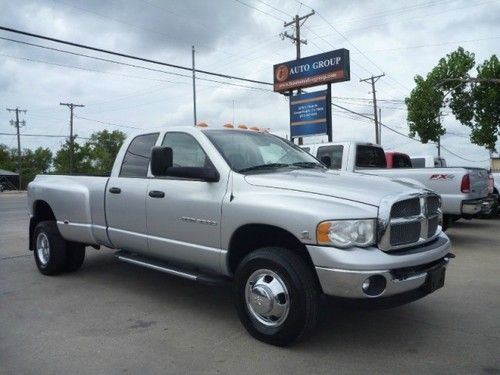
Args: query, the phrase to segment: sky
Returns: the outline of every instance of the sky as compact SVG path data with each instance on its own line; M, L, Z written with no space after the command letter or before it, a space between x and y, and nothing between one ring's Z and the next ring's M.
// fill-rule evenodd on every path
M282 25L296 14L303 15L315 10L316 14L308 18L301 29L301 37L308 42L300 48L304 57L340 48L350 49L351 81L332 84L332 101L337 104L368 116L373 116L371 87L359 79L386 73L375 85L383 123L408 135L404 100L414 87L414 75L426 75L440 59L460 46L475 54L477 64L500 52L500 0L434 0L397 1L374 0L300 1L248 0L181 1L165 0L19 0L15 1L0 0L0 25L65 40L184 66L191 66L193 44L198 69L269 82L273 79L272 65L295 58L295 47L289 39L282 40L280 33L295 31ZM47 147L56 152L69 134L69 109L58 103L67 102L86 105L75 109L74 131L81 143L93 132L101 130L121 130L128 133L143 129L193 124L192 78L189 72L84 50L7 32L0 31L1 37L158 70L153 71L56 51L0 39L0 133L14 134L15 130L8 122L14 117L5 108L27 109L20 117L27 123L21 130L22 148ZM216 128L228 123L262 126L283 137L289 132L289 104L285 96L272 92L272 87L197 74L197 120ZM468 138L469 130L456 121L450 111L445 109L444 124L448 132L442 139L442 145L462 158L441 150L449 165L489 166L489 153L483 148L471 144ZM334 141L356 140L375 142L374 124L369 120L335 108L332 115ZM382 128L382 145L386 150L401 151L411 155L438 154L435 144L424 145ZM0 134L0 143L17 148L16 136ZM325 142L325 137L306 138L304 143ZM59 137L33 137L28 134L51 134Z

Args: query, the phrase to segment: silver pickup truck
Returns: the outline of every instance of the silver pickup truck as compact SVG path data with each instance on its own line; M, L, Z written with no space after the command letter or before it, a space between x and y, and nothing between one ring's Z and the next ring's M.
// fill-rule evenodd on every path
M82 265L86 246L115 248L119 260L189 279L210 283L233 281L238 315L249 333L260 340L276 345L286 345L310 332L318 319L322 294L349 300L398 301L408 302L431 293L444 285L445 270L451 257L450 242L439 226L439 197L428 190L410 187L384 178L332 171L295 145L276 136L246 130L206 129L183 127L137 135L129 138L118 153L110 178L48 175L39 176L28 186L28 202L30 217L30 244L39 272L48 275L74 271Z
M469 219L477 215L483 210L485 205L491 205L491 201L488 197L488 173L486 169L470 167L409 168L399 168L387 169L384 150L381 146L369 143L350 141L346 142L315 144L303 146L304 149L328 165L330 169L403 179L414 181L439 194L442 200L442 208L444 224L447 225L451 222L463 218Z

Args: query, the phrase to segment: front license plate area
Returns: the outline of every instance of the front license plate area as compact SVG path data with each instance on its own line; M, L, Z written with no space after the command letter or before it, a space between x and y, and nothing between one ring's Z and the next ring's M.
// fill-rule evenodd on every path
M424 288L428 293L431 293L438 289L439 289L444 286L446 269L445 267L441 267L436 269L435 269L428 272Z

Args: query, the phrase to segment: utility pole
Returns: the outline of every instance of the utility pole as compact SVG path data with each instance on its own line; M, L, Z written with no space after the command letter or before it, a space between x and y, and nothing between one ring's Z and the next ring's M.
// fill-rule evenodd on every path
M198 125L197 124L197 118L196 99L196 90L195 71L195 48L193 44L192 49L192 70L193 90L193 101L194 121L194 126Z
M300 39L300 29L301 27L309 17L315 14L315 12L313 9L309 14L302 16L296 15L292 21L288 22L284 22L284 27L294 26L295 30L295 34L288 34L286 30L285 32L280 34L280 35L283 40L286 38L290 39L296 46L296 58L297 60L301 58L301 44L307 45L307 40ZM298 141L300 146L303 144L303 138L299 137ZM297 90L299 94L302 90Z
M378 117L379 125L378 134L380 145L382 144L381 133L382 126L381 113L381 108L378 108L378 112L379 116Z
M360 79L360 82L366 82L371 81L373 99L374 113L376 144L380 144L379 131L379 125L377 108L375 84L380 78L385 76L385 73L382 74L377 76L372 76L368 78L364 79Z
M19 112L26 113L28 110L21 110L17 107L14 109L8 109L10 108L5 109L9 112L15 112L16 116L16 119L10 121L10 125L14 126L16 128L17 136L17 159L18 185L18 190L21 190L22 184L22 177L21 154L20 132L20 128L26 125L25 121L19 121Z
M71 103L60 103L60 105L69 107L70 109L70 145L69 170L69 174L73 174L73 162L74 146L73 125L73 111L75 107L85 107L84 105Z

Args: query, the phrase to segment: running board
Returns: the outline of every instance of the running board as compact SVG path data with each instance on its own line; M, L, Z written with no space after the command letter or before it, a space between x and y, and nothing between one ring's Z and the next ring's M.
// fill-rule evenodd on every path
M229 278L222 276L216 276L200 273L193 270L187 270L164 261L156 260L149 258L125 251L121 250L114 253L114 255L120 260L132 264L144 267L165 273L194 281L197 281L205 284L214 285L222 284L228 281Z

